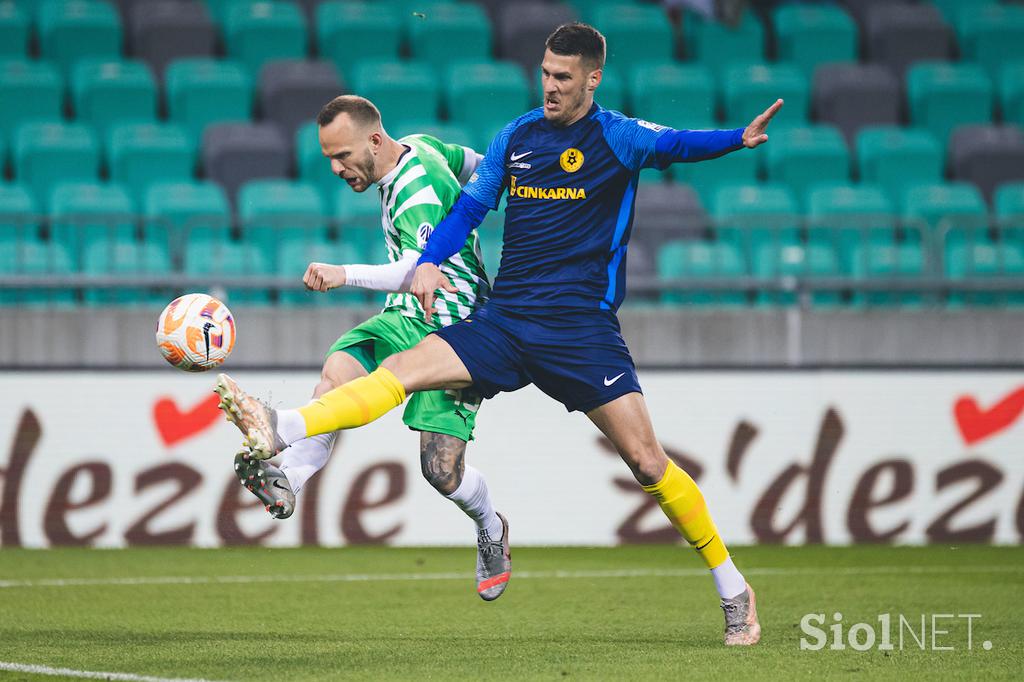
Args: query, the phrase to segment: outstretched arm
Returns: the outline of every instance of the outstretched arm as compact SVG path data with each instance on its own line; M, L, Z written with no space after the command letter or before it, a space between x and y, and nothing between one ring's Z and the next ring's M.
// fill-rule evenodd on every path
M755 119L747 127L728 130L668 130L658 137L655 148L658 165L663 167L675 162L696 162L715 158L744 147L753 148L768 141L766 130L771 120L783 104L783 100L779 99Z
M378 291L402 293L410 291L418 253L414 252L406 252L401 259L395 262L377 265L356 264L336 265L314 262L309 264L303 280L309 290L324 292L344 286L356 287Z

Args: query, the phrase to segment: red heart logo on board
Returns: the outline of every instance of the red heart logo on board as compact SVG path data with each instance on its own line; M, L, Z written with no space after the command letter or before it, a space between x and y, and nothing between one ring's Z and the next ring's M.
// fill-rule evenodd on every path
M194 436L210 427L221 415L218 405L219 398L216 394L204 399L187 411L181 411L173 399L165 397L158 399L153 408L153 417L158 433L167 447Z
M1004 397L988 409L982 409L971 395L958 398L954 406L954 415L963 439L968 446L990 437L1012 425L1024 412L1024 386Z

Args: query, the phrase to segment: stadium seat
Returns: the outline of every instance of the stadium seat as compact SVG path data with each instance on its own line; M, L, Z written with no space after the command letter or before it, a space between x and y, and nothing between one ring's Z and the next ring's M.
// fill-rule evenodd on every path
M166 72L166 94L169 119L186 126L195 141L200 141L206 127L213 123L250 121L252 116L253 100L252 81L240 65L208 58L188 58L175 61L168 66Z
M0 183L0 244L15 243L23 240L32 241L41 239L40 223L37 206L30 191L25 187L19 184Z
M387 251L384 246L381 213L381 198L378 192L367 192L357 193L353 191L344 183L339 182L333 193L327 196L329 200L333 198L333 215L340 224L339 241L355 249L367 262L374 263L384 262L387 257Z
M706 20L695 15L686 15L684 22L684 29L686 52L689 57L706 66L714 72L717 78L726 69L736 64L746 64L763 62L765 58L765 43L764 28L754 12L747 10L740 25L733 28L716 21Z
M952 179L972 182L979 188L987 200L991 200L996 187L1007 182L1024 179L1024 131L1014 126L962 126L954 131L950 140L950 166Z
M487 60L492 58L492 38L490 21L482 8L473 4L443 4L431 5L428 17L421 17L411 11L404 14L408 32L410 52L412 59L428 63L443 74L454 61L471 60Z
M857 27L851 17L839 7L798 4L791 4L775 8L773 22L775 28L777 60L793 64L801 68L807 77L813 76L817 67L822 64L857 61L858 47Z
M165 248L155 243L141 243L115 241L94 243L86 248L83 260L83 274L106 278L113 277L168 276L171 271L169 254ZM97 305L161 304L169 298L170 293L167 289L123 285L112 288L85 288L84 299L86 303Z
M98 178L100 166L99 143L92 129L82 124L42 123L27 123L20 126L15 135L14 156L15 178L31 191L38 206L42 208L49 206L51 189L59 182L92 181Z
M252 244L231 242L201 243L188 242L185 252L184 271L186 275L208 278L204 284L198 286L197 290L210 290L215 287L219 289L224 286L225 278L250 277L259 275L270 276L274 274L265 258L261 249ZM252 288L227 287L224 291L223 301L230 306L237 304L265 304L270 302L270 296L265 288Z
M946 244L987 241L988 228L987 207L978 189L972 185L960 182L912 185L907 188L903 197L902 212L905 224L909 221L911 229L915 225L926 230L926 243L937 244L943 240ZM907 236L913 239L915 235L911 231Z
M705 206L712 206L715 194L720 187L735 184L745 185L756 184L758 180L758 154L742 149L718 158L697 163L680 163L672 165L671 170L674 180L692 186Z
M157 113L157 91L154 79L149 69L143 62L96 59L79 59L72 72L71 89L76 120L92 125L102 137L114 125L121 123L139 123L155 121Z
M806 123L809 106L809 80L795 67L787 65L758 64L743 66L735 66L725 70L722 95L726 127L745 127L779 98L785 99L785 105L773 122L776 128L781 125L801 125Z
M319 262L337 264L354 264L364 262L363 256L358 249L349 244L318 239L304 241L290 241L280 245L277 274L284 278L300 284L310 262ZM341 303L367 303L367 293L363 290L351 287L345 287L325 293L311 291L301 288L281 290L279 299L282 304L291 305L310 305L329 306Z
M85 57L119 58L121 53L122 29L117 10L110 4L97 0L56 0L41 4L38 15L39 49L41 58L52 61L68 76L76 61Z
M844 183L850 180L850 156L844 139L839 130L831 126L821 125L799 128L783 128L770 136L774 144L767 145L763 158L767 179L772 182L786 183L793 189L797 197L803 198L808 190L818 183L840 182Z
M686 185L659 183L649 183L639 185L636 194L635 215L632 229L633 241L645 244L654 252L665 242L677 239L698 239L706 235L710 226L710 221L695 191Z
M1008 290L958 290L955 283L964 280L980 281L989 278L1013 278L1024 282L1024 251L1019 244L1009 243L977 243L947 242L944 252L944 262L945 274L953 282L949 296L949 302L952 307L967 304L974 306L985 305L1024 304L1024 286L1018 286Z
M72 262L81 264L86 251L94 244L133 243L135 239L134 205L126 189L119 185L98 183L64 182L54 187L50 204L51 228L51 239L63 245L71 256Z
M450 66L445 83L445 95L448 117L453 123L472 126L504 125L527 111L530 107L530 96L528 84L520 66L511 62L476 62L472 63L460 63Z
M684 65L672 62L643 65L633 70L630 79L630 111L637 117L679 129L707 129L715 127L715 88L711 73L707 68L697 65Z
M351 81L353 92L372 100L380 110L385 128L392 127L404 121L434 119L438 116L440 99L440 87L438 75L428 64L417 62L406 62L362 61L355 66Z
M896 214L893 206L880 187L869 185L854 185L839 184L815 187L809 191L806 200L808 224L807 233L808 244L822 244L830 247L836 251L845 270L850 271L856 249L868 245L890 245L896 242Z
M323 156L319 141L318 127L315 121L309 121L300 127L294 137L295 158L298 180L315 185L325 200L330 200L341 185L339 178L331 172L329 160Z
M828 245L813 243L808 245L771 243L761 245L756 252L753 272L756 277L767 280L776 280L783 277L802 279L827 278L839 277L845 275L836 251ZM797 292L764 288L757 292L756 302L760 304L770 304L792 305L798 302ZM815 290L810 295L810 301L816 305L838 305L841 301L841 293L836 290Z
M1024 60L1019 60L1005 65L1002 70L999 81L999 91L998 96L1002 118L1005 123L1024 126Z
M205 5L201 2L189 0L148 0L131 4L130 21L127 27L130 54L147 62L158 78L162 78L167 66L174 60L190 57L212 57L215 52L217 32Z
M900 83L887 68L876 64L832 64L822 66L814 73L813 102L814 117L818 122L834 125L842 131L849 144L853 144L857 133L866 126L899 125L902 105L902 95Z
M976 10L986 5L988 5L1001 0L929 0L941 13L947 22L955 26L962 11L969 9Z
M627 111L626 100L626 91L625 80L622 76L620 71L614 67L606 65L603 70L601 82L595 92L595 101L605 109L622 112ZM537 102L542 96L542 88L538 81L537 92ZM538 78L540 74L538 69Z
M250 180L266 178L285 178L290 168L289 144L275 126L264 124L226 124L209 125L203 136L202 159L206 177L221 184L230 199L234 199L240 187Z
M799 243L800 212L792 191L786 185L772 184L754 185L727 185L719 188L715 193L712 205L712 216L715 221L714 230L718 240L738 246L747 263L752 262L755 252L764 244L794 245Z
M555 27L575 20L577 16L572 7L566 4L552 3L536 0L528 0L514 3L503 2L498 14L495 28L500 57L519 63L529 74L538 71L543 57L543 46L547 38Z
M126 186L137 205L142 206L149 186L155 182L188 182L193 178L195 167L195 149L185 129L179 125L150 123L118 125L111 130L107 145L107 160L111 180Z
M859 27L862 34L866 31L867 16L871 8L877 5L884 4L891 4L894 0L838 0L838 4L842 5L845 10L853 17Z
M268 63L262 70L260 78L260 107L263 120L276 124L285 137L291 140L300 126L323 107L328 102L343 92L342 84L333 63L321 61L286 60Z
M74 269L68 251L60 244L26 240L17 243L7 242L0 242L0 275L17 275L38 277L68 275L72 274ZM30 288L0 288L0 305L23 306L32 306L62 304L74 304L74 294L73 290L62 288L43 288L34 286Z
M885 279L910 280L919 279L929 274L928 266L925 259L925 250L919 242L910 242L887 244L859 244L854 247L851 264L851 274L855 279L868 281ZM922 293L911 289L879 289L866 287L854 290L851 302L855 305L884 306L919 306L923 301Z
M747 273L743 257L735 244L706 241L679 240L663 245L656 255L658 277L663 280L679 279L704 280L716 280L745 277ZM695 282L693 287L682 290L666 291L661 294L661 301L669 304L729 306L744 305L747 300L746 293L741 290L719 289L700 289Z
M64 80L56 68L47 63L31 61L24 59L2 59L0 63L0 103L18 102L17 106L0 106L0 136L6 140L12 140L14 132L20 124L28 122L51 121L59 121L63 115L62 105L64 92Z
M961 8L953 24L957 31L962 59L981 65L993 79L998 78L1002 66L1011 61L1024 59L1024 6L1001 4L989 3Z
M227 56L245 66L254 80L259 78L261 68L270 61L288 59L305 59L308 49L307 30L305 16L296 4L282 0L237 0L229 6L223 26L225 49Z
M944 146L952 130L957 126L974 123L987 123L992 120L993 106L993 89L991 81L979 66L967 64L935 63L921 63L910 68L907 77L907 88L910 120L912 125L922 127L932 132Z
M396 139L415 134L424 134L433 136L446 143L473 148L476 142L470 128L453 123L445 123L438 121L424 121L420 122L410 121L402 124L389 132ZM487 150L479 148L478 152L482 154Z
M320 58L331 61L342 72L352 61L354 56L364 59L378 59L393 60L399 58L399 49L402 32L402 23L397 7L379 3L346 2L338 0L319 3L316 12L316 27L317 48Z
M593 23L605 36L607 41L607 60L626 73L644 63L668 61L672 59L674 51L672 26L664 10L660 7L623 3L598 7L594 10Z
M865 128L857 135L856 148L859 175L861 182L880 185L887 193L894 204L900 202L907 184L936 183L942 180L943 159L941 147L935 137L926 131L895 126Z
M994 194L993 205L995 213L997 218L1005 219L1015 217L1020 218L1024 218L1024 182L1017 182L1013 183L1007 183L997 188Z
M28 53L30 30L30 23L27 14L13 2L2 2L0 6L0 58L15 57L25 57Z
M868 8L865 29L865 56L867 61L884 64L893 70L897 77L901 77L914 62L929 60L949 60L953 55L953 39L951 30L935 7L927 4L874 3Z
M231 218L230 205L222 188L212 182L158 182L151 185L145 195L143 235L144 242L160 244L167 249L175 263L179 263L186 244L202 245L229 241Z
M263 251L267 263L274 267L278 247L286 243L313 243L323 241L327 238L324 206L319 191L311 184L286 180L256 180L245 183L240 189L238 195L238 212L243 242L255 245Z
M505 211L507 204L507 197L501 199L498 210L488 212L483 221L476 231L478 236L485 269L492 284L498 271L503 245L503 234Z

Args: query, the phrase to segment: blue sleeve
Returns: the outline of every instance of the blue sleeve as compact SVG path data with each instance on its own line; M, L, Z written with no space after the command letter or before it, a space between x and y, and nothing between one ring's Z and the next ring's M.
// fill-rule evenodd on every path
M506 183L505 170L505 155L509 139L512 133L518 125L518 119L505 126L491 142L484 157L463 189L463 195L469 195L479 203L492 210L496 210Z
M603 112L602 122L606 140L618 159L629 169L634 171L649 167L664 168L674 162L683 161L691 162L717 157L742 146L742 129L697 131L677 130L638 119L630 118L616 112Z
M464 191L456 201L451 210L433 231L425 246L417 264L430 263L438 265L461 250L470 234L482 221L490 208L480 203Z
M655 158L657 167L664 168L675 162L692 162L712 159L743 147L743 128L728 130L666 130L657 140L655 146Z

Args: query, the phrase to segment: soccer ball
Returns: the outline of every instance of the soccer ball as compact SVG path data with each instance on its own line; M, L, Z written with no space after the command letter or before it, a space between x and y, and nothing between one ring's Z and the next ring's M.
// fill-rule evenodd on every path
M203 293L190 293L175 299L162 311L157 324L156 339L159 350L168 363L181 370L193 372L202 372L221 365L232 351L236 338L234 321L228 308L220 300Z

